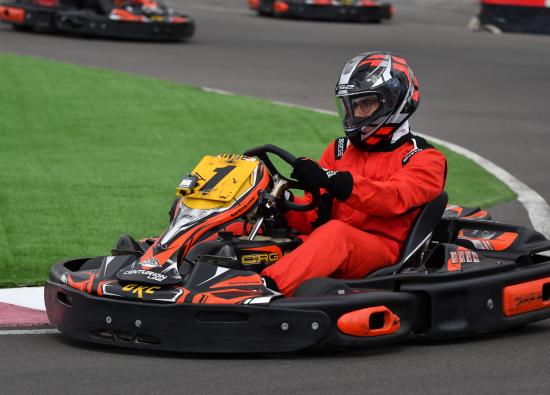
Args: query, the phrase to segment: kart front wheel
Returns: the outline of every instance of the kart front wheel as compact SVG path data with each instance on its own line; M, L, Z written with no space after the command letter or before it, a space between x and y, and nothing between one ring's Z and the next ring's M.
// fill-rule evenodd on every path
M35 29L31 26L18 24L13 24L12 26L13 30L21 32L30 32L34 30Z

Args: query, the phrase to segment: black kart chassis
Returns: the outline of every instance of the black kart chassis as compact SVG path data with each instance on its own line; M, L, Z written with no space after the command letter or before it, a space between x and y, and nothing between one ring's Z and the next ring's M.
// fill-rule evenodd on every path
M376 22L385 19L392 19L391 4L382 4L378 6L361 7L355 6L321 5L308 4L303 1L286 1L289 7L287 12L275 15L287 17L318 20L348 21L369 22ZM269 14L273 13L273 1L268 1L260 2L259 9L260 13L265 14Z
M75 260L57 263L45 287L45 301L50 322L62 332L74 338L97 343L133 348L201 353L248 353L289 352L301 350L323 350L366 349L393 344L410 337L425 339L444 339L497 331L515 327L550 317L550 304L546 308L546 301L550 301L550 265L548 260L523 266L510 262L455 272L437 273L415 272L370 279L343 281L359 292L332 296L276 298L267 306L188 304L158 304L128 301L94 296L60 283L56 277L65 264ZM336 323L341 314L373 306L385 306L400 318L400 327L396 332L378 336L353 336L342 333ZM509 316L503 314L503 289L508 286L544 278L545 283L542 293L545 308Z
M546 7L535 7L504 5L482 4L479 16L480 25L494 25L504 32L544 34L550 34L550 8Z
M107 16L84 10L66 10L58 8L39 6L30 4L12 3L3 3L2 6L22 9L26 12L23 24L10 21L4 21L22 30L29 29L39 29L91 36L125 39L160 41L179 41L187 39L194 35L195 28L194 20L184 15L177 15L190 19L185 23L145 22L138 22L118 20L111 20Z

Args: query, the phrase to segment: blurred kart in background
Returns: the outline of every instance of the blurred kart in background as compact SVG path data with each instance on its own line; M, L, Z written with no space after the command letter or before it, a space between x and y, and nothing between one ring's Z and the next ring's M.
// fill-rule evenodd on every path
M194 34L195 26L194 22L189 16L179 14L160 0L17 0L0 4L0 20L5 23L11 24L15 30L26 31L37 31L73 33L89 36L93 36L128 39L162 41L179 41L190 38Z
M380 4L377 1L369 0L263 0L248 0L249 8L256 11L260 16L271 16L321 20L350 21L378 23L386 19L391 19L394 13L394 7L387 3Z
M469 26L470 29L476 31L485 31L493 33L509 32L520 33L550 34L550 2L547 0L480 0L481 5L480 13L471 19Z

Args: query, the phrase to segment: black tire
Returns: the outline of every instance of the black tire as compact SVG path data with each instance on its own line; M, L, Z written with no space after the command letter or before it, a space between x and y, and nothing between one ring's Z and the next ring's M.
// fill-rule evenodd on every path
M101 265L103 261L104 257L102 256L98 256L100 257L95 257L90 259L83 264L80 268L79 271L92 270L98 269Z
M353 292L351 288L340 280L329 278L312 278L314 279L307 280L298 287L293 296L298 297L313 297L331 295L342 295L349 294Z
M111 250L111 255L115 256L122 255L131 255L139 257L149 248L145 243L141 243L137 241L129 235L121 235L117 242L117 244L115 248Z
M270 8L263 6L263 2L261 0L258 8L257 11L257 12L259 16L266 17L271 17L274 15L273 2L272 3Z
M378 18L365 18L367 19L363 19L361 22L369 24L380 24L382 23L382 19Z
M34 30L35 29L31 26L18 24L13 24L12 26L13 30L21 32L30 32Z

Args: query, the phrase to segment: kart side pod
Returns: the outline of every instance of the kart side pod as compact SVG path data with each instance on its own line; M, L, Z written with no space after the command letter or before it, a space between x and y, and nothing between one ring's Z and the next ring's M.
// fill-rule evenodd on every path
M400 318L385 306L377 306L360 309L342 315L338 320L337 325L340 331L348 335L355 336L378 336L391 334L396 332L400 326Z
M546 278L534 280L513 285L508 286L503 289L503 309L504 315L508 317L524 313L538 310L550 307L550 277L546 277Z

